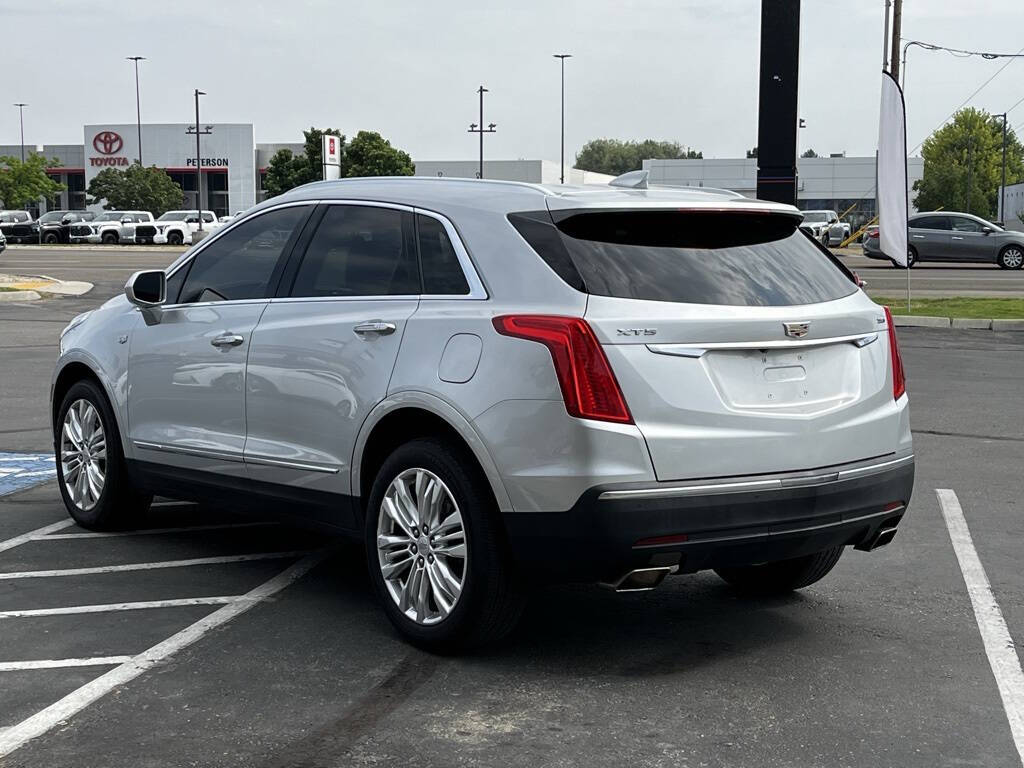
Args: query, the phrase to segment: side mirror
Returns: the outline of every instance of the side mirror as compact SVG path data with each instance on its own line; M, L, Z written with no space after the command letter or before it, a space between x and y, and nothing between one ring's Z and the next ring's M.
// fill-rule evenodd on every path
M133 221L131 217L121 217L120 222L122 224L129 224L133 223Z
M132 304L142 309L149 309L163 304L166 298L166 273L161 270L137 272L131 276L125 286L125 295Z
M186 217L185 220L184 220L186 224L197 224L200 220L196 217Z
M981 230L981 231L983 235L987 235L991 234L994 230L991 227L983 226Z

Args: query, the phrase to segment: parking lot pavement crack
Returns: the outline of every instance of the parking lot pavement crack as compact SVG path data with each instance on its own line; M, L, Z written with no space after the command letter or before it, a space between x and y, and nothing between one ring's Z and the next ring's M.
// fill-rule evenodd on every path
M913 429L912 434L923 434L935 436L951 437L997 441L1024 442L1024 437L987 435L970 433L965 433L939 430Z

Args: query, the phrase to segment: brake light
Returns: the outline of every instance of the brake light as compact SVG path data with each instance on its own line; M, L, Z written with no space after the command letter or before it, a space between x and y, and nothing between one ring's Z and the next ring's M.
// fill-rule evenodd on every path
M893 320L889 307L884 307L885 315L888 327L889 344L893 378L893 389L894 399L899 399L906 391L904 370L900 353Z
M875 239L879 238L880 236L880 231L876 229L868 232L868 238Z
M574 417L621 423L634 423L621 390L602 349L587 322L581 318L543 315L506 315L493 318L494 327L500 334L542 343L549 349L567 412Z

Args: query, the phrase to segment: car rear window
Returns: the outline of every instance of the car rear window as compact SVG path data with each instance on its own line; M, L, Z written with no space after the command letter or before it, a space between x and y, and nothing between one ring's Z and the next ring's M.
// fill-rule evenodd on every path
M509 214L509 221L540 256L569 286L595 295L672 302L749 306L784 306L817 303L841 298L858 290L849 271L799 230L800 218L777 214L659 210L573 210L556 212L538 211Z

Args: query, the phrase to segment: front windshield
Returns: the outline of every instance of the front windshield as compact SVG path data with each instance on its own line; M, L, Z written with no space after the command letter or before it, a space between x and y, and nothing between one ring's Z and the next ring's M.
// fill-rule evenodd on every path
M119 221L124 214L121 212L114 211L112 212L106 212L101 214L93 220L97 222Z
M196 215L195 211L190 212L186 211L169 211L162 215L156 220L161 221L180 221L185 219L189 215Z
M60 222L67 213L66 211L52 211L44 214L37 220L41 223L56 222Z
M827 217L825 212L804 212L804 221L814 223L822 223L827 221Z

